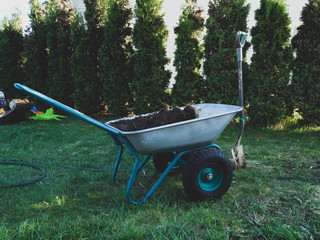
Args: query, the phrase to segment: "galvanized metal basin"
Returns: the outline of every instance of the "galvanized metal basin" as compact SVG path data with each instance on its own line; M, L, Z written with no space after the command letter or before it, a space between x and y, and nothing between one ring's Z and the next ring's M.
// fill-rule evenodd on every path
M203 103L203 104L192 105L197 108L199 114L199 118L152 128L136 131L132 131L128 132L119 130L120 134L126 137L138 153L143 154L151 154L161 152L170 152L186 150L208 145L214 142L220 135L235 115L236 113L241 112L243 108L239 106L220 104ZM131 119L136 117L122 118L104 123L109 126L110 123L126 119ZM139 115L140 116L144 116L149 114Z

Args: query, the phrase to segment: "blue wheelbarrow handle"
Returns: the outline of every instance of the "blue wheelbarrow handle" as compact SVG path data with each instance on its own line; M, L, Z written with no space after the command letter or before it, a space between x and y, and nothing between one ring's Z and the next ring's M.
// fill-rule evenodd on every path
M39 99L54 106L71 115L84 121L89 123L114 135L120 135L120 131L115 128L112 127L104 124L84 114L65 105L47 96L19 83L15 83L14 86L18 89Z

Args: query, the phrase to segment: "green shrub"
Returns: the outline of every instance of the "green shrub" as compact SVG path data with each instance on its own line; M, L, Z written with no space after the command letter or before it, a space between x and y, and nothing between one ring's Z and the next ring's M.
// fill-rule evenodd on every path
M178 25L174 30L177 35L175 42L176 46L174 64L177 74L175 77L175 83L173 87L172 94L173 105L179 105L177 106L185 105L189 103L198 103L200 98L200 93L202 78L200 71L201 67L201 62L203 55L203 47L200 43L200 40L204 25L204 20L202 16L201 17L202 11L197 5L197 0L192 0L190 1L186 0L187 5L183 9L182 15L180 16Z
M208 18L206 22L207 33L204 38L204 44L205 48L204 53L204 71L205 77L204 88L205 90L203 94L205 102L215 102L233 104L238 105L238 89L237 56L237 51L235 45L235 37L237 31L247 31L247 19L249 11L249 6L245 4L245 0L215 0L209 2ZM244 86L248 86L247 75L248 69L244 58L243 69ZM249 45L247 42L243 50L243 55L245 56Z
M49 3L46 9L48 13L45 20L47 28L48 65L48 77L49 95L57 100L69 105L73 106L72 96L74 88L71 72L70 60L72 53L71 38L71 28L74 11L70 0L66 0L62 1L54 1Z
M277 123L283 115L289 114L288 109L289 109L287 99L290 99L290 94L288 86L290 78L290 67L293 60L293 50L289 44L290 34L290 20L286 10L286 6L282 0L261 0L260 8L256 10L255 15L257 22L251 31L254 54L253 53L250 74L250 85L248 91L249 105L248 114L252 122L263 125L271 125Z
M117 116L126 116L128 113L127 107L132 105L132 94L129 86L132 81L133 71L132 54L133 56L132 35L132 30L130 26L130 22L132 18L132 10L129 6L129 0L110 0L108 11L108 18L105 24L104 40L101 46L99 58L101 63L100 72L100 80L103 86L103 98L108 107L108 111Z
M302 116L305 124L315 123L314 124L320 125L320 31L319 33L320 25L320 0L309 0L308 4L304 7L301 15L302 25L298 27L298 31L292 40L292 45L296 53L296 57L293 66L293 78L292 82L294 94L294 99L295 105Z
M46 39L47 32L45 23L46 11L37 0L30 0L30 12L29 17L31 25L28 29L24 39L24 48L25 56L24 71L26 78L26 82L30 87L40 91L45 94L48 94L49 88L47 84L48 58L47 46Z
M94 90L95 85L91 83L89 74L87 70L88 54L87 49L86 32L86 28L83 17L78 12L73 20L72 24L71 33L71 41L73 48L73 53L71 57L71 67L72 75L74 82L74 87L75 87L73 99L74 99L74 105L76 109L87 114L89 114L97 111L99 106L98 104L92 105L92 98L97 97L96 95L92 94Z
M160 12L163 0L136 0L135 13L136 19L133 32L133 40L135 49L136 49L134 57L134 77L131 86L135 101L134 106L134 112L137 114L155 111L167 105L169 98L167 91L171 75L170 71L164 69L169 62L169 60L166 56L165 43L167 39L168 32L164 22L163 16Z
M19 82L24 82L24 75L22 70L23 58L22 56L23 52L23 45L22 24L21 20L17 14L13 14L11 19L5 18L2 22L0 29L0 89L6 89L10 95L10 96L15 97L21 96L22 93L14 88L14 83Z
M85 20L84 22L82 16L78 15L74 20L72 34L72 44L74 48L74 51L71 62L72 66L72 75L74 80L75 88L74 95L73 95L75 106L78 110L87 114L93 114L101 110L102 94L102 85L100 84L98 71L100 63L98 57L98 52L103 40L104 23L106 16L106 1L98 0L85 0L84 2L86 9L84 13Z

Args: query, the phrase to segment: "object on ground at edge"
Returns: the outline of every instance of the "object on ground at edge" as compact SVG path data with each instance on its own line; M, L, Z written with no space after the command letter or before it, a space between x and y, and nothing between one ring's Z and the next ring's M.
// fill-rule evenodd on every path
M0 89L0 125L3 124L11 124L20 122L26 120L26 113L33 107L33 103L26 99L11 99L9 95L6 90L2 89Z
M65 116L53 114L53 108L48 108L50 109L47 109L45 113L41 114L36 114L35 116L29 117L29 119L38 120L56 120L60 121L62 120L58 118L68 118Z
M37 115L41 115L44 113L41 111L39 111L35 106L29 111Z

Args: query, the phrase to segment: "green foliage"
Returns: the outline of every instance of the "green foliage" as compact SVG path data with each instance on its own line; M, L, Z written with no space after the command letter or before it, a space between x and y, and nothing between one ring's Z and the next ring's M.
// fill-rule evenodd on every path
M197 0L187 0L187 5L184 7L182 15L180 17L178 26L174 29L177 36L175 42L176 46L174 64L177 74L175 78L175 83L173 87L172 94L173 105L182 106L191 103L198 103L200 98L200 93L202 77L200 71L203 54L203 48L200 44L200 40L204 25L204 20L201 15L202 11L197 5Z
M17 14L13 14L11 19L3 19L2 23L0 27L0 88L7 90L12 97L16 97L21 96L21 92L15 89L13 85L17 82L24 82L24 75L22 70L23 58L22 56L23 52L23 45L22 24L21 20Z
M86 0L84 1L86 8L84 15L86 20L85 41L86 53L85 61L82 60L84 64L79 65L78 67L84 67L83 71L85 72L84 76L80 77L78 84L77 90L74 95L75 100L76 98L78 102L84 101L80 99L86 99L87 104L78 104L81 111L90 114L95 113L102 108L100 106L102 99L102 86L99 80L98 70L100 63L98 59L98 52L103 40L104 24L106 17L106 5L108 1L100 0Z
M49 95L55 99L69 105L73 105L72 96L74 89L71 73L70 60L72 54L71 39L70 41L71 33L72 18L74 14L74 11L70 0L64 0L62 1L55 1L48 3L46 9L48 14L45 20L47 31L48 62L48 77Z
M46 39L47 32L45 23L46 11L42 8L40 3L36 0L30 0L30 12L29 16L31 24L27 31L27 33L24 38L24 46L25 56L24 71L26 78L26 82L30 87L40 91L45 94L48 94L49 88L47 84L48 58L47 46Z
M167 40L168 31L167 31L162 14L160 14L162 0L136 0L135 13L136 19L133 32L133 40L136 51L134 57L134 72L135 72L132 84L131 84L135 102L134 111L137 114L155 111L167 105L169 98L167 91L171 75L170 71L166 70L165 68L169 61L166 55L165 41Z
M126 116L128 113L127 108L128 104L132 106L132 96L129 85L132 81L133 71L132 54L133 56L132 35L132 30L130 26L130 22L132 18L132 10L129 6L129 0L111 0L109 3L108 14L107 12L108 18L105 24L104 40L100 49L100 54L99 58L101 63L100 72L100 80L103 86L103 98L108 107L108 111L117 116Z
M72 56L72 75L74 79L75 89L74 96L75 106L78 110L87 114L93 114L101 110L102 92L102 87L99 80L98 70L100 63L98 59L98 51L102 43L103 39L104 22L106 17L105 5L108 1L96 0L84 0L86 8L84 15L85 17L85 24L81 15L77 16L74 20L75 21L72 28L72 44L74 48L74 53Z
M88 81L88 76L87 65L88 57L86 35L86 28L83 17L77 12L72 22L71 33L71 43L73 47L73 52L70 63L72 75L74 82L75 89L73 99L74 97L74 104L76 109L82 112L86 113L90 113L93 109L97 110L97 104L92 106L90 99L91 99L97 96L92 96L95 86L91 81Z
M245 0L215 0L209 2L208 18L206 24L207 32L204 39L205 50L204 55L204 73L206 77L204 84L204 100L208 102L217 102L238 105L238 86L237 57L237 53L234 42L237 30L247 32L247 20L250 8L249 5L245 5ZM247 77L248 68L247 66L244 58L243 69L244 86L248 86ZM247 42L243 50L243 56L245 57L249 45Z
M309 0L308 4L303 9L301 16L302 25L298 27L298 31L292 40L292 45L296 53L296 57L293 66L293 80L292 80L294 91L294 101L297 107L303 118L305 123L312 123L320 125L320 30L320 0Z
M252 59L250 77L250 85L248 90L249 104L248 114L251 121L257 124L268 125L274 124L278 122L282 116L288 114L288 102L285 100L290 98L290 93L288 96L288 86L290 78L290 69L293 59L293 50L289 44L290 34L290 20L286 10L286 6L283 1L271 0L261 0L260 8L255 11L255 18L257 21L256 26L253 27L251 32L252 36L252 41L254 53Z

